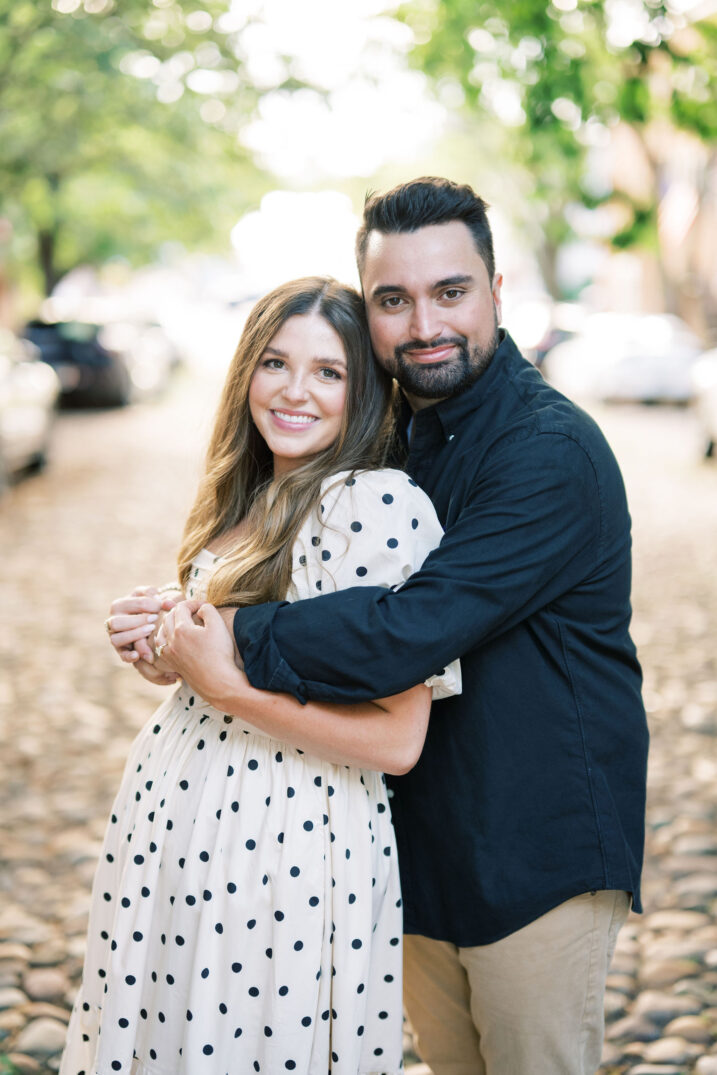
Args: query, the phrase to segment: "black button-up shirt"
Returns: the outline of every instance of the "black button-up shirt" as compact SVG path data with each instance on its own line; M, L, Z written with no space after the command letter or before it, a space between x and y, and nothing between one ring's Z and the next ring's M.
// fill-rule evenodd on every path
M611 450L593 419L551 388L504 333L495 358L472 388L415 414L407 470L431 497L446 532L441 544L398 592L357 587L295 604L274 603L238 611L233 628L250 680L256 687L289 692L299 698L344 702L389 696L429 677L458 655L462 661L463 695L435 703L421 760L408 775L391 780L407 930L468 947L496 941L577 894L594 889L628 889L639 911L639 881L643 849L647 732L641 697L641 672L630 636L630 524L622 478Z

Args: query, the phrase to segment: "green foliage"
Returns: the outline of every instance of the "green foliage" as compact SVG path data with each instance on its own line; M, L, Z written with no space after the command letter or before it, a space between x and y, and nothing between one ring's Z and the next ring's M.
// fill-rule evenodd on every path
M411 58L440 88L443 82L459 84L465 96L466 114L478 130L498 126L504 132L500 155L505 167L523 168L532 185L530 212L541 220L548 245L557 243L569 233L564 212L571 203L595 204L605 196L585 183L589 146L620 122L631 126L644 144L643 133L653 120L664 121L709 143L717 143L717 19L713 14L694 24L680 26L668 5L657 0L643 0L644 32L639 40L622 42L606 0L579 0L573 5L540 0L421 0L405 4L398 15L413 28L416 41ZM631 223L614 238L620 248L635 245L654 247L657 236L653 210L634 205ZM501 106L508 90L514 103L511 116Z
M257 93L244 77L231 36L217 30L217 19L227 6L216 0L197 5L189 0L170 0L155 4L145 0L47 0L0 0L0 215L10 219L15 233L9 260L25 261L31 238L36 242L47 290L60 275L80 262L120 255L135 261L146 260L166 239L211 246L268 185L237 142L236 126L256 105ZM188 84L198 76L213 80L214 93L194 93Z

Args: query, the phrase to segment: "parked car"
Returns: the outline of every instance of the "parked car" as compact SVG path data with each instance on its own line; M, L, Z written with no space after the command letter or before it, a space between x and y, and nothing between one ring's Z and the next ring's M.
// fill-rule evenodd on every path
M29 322L24 331L25 336L40 349L43 359L57 371L62 387L62 399L70 405L109 406L122 406L133 400L152 395L164 387L177 360L176 351L159 326L155 325L114 322L104 325L80 321L49 322L34 320Z
M59 379L51 367L41 360L38 349L27 341L20 339L7 330L0 330L0 489L9 478L28 468L38 468L45 464L60 388Z
M717 454L717 349L704 353L692 366L693 399L700 424L703 434L704 454L706 458L714 458Z
M672 315L632 315L612 313L600 313L589 316L579 332L573 338L554 346L545 356L540 368L546 378L561 391L573 398L606 401L685 404L692 397L691 367L702 351L700 341L684 322Z

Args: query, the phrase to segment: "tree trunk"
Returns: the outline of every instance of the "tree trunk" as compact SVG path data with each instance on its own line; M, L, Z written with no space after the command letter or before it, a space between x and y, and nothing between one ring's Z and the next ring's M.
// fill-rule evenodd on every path
M60 277L55 261L56 243L56 229L39 229L37 243L39 263L43 278L45 295L50 296Z

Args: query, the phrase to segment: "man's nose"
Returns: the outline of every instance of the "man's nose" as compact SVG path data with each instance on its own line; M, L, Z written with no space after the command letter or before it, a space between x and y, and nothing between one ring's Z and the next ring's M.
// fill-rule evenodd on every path
M410 326L410 331L413 338L428 342L439 337L442 333L442 320L439 312L431 301L418 301L413 305Z

